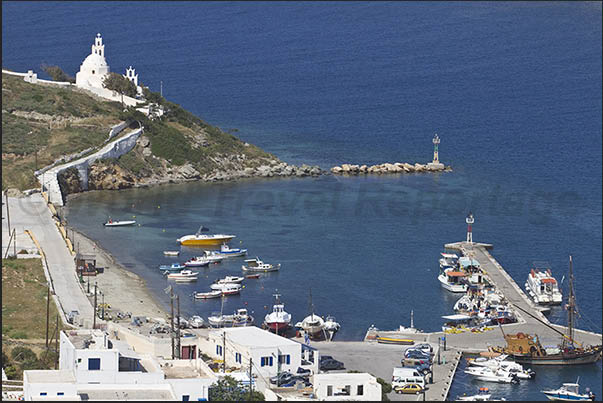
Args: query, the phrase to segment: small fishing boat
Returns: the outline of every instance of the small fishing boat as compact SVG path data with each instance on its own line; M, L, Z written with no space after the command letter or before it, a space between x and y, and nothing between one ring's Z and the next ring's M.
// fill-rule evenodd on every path
M525 284L526 290L535 303L540 304L560 304L562 301L562 295L559 289L557 281L552 275L551 269L549 264L545 262L534 262Z
M212 327L243 327L252 325L254 320L252 316L248 312L246 308L241 308L229 315L225 315L220 312L213 313L212 315L208 317L208 321Z
M466 292L468 288L467 283L463 280L467 275L466 273L459 271L455 271L452 267L444 270L439 274L438 279L440 282L442 287L447 290L453 292Z
M202 225L197 232L193 235L184 235L176 240L181 244L187 246L193 246L216 245L220 245L227 242L236 237L235 235L216 234L210 235L202 234L202 233L210 230Z
M280 294L276 293L278 294L274 294L276 301L273 307L273 311L265 316L264 323L266 327L270 330L278 334L280 332L285 332L289 326L291 321L291 314L290 314L284 310L284 304L280 302Z
M224 295L229 295L238 294L242 288L241 284L235 283L225 283L217 284L219 283L214 283L209 286L213 290L217 290L221 291Z
M222 296L222 291L220 290L211 290L213 291L205 292L195 292L194 294L194 298L197 299L205 299L218 298Z
M500 368L504 371L506 371L516 375L520 379L531 379L535 376L535 372L530 369L525 370L521 364L510 361L505 360L509 355L504 354L497 357L488 359L484 357L480 357L473 359L467 359L468 364L472 366L481 367L487 367L495 370Z
M208 266L210 262L210 260L209 260L203 256L198 256L192 258L188 260L184 263L184 266L189 267L201 267Z
M206 324L205 323L204 319L197 315L193 315L188 321L191 328L200 328L204 326Z
M160 270L164 271L164 275L166 271L169 272L178 272L182 270L186 269L186 266L182 265L179 263L174 263L170 265L160 265L159 268Z
M247 254L247 249L235 248L231 248L226 244L225 243L221 245L220 252L219 252L222 256L227 257L234 257L243 256Z
M410 339L406 339L389 337L385 337L377 336L376 339L378 343L385 344L407 345L412 345L414 344L414 340Z
M172 273L167 273L167 278L172 280L189 282L192 281L197 281L198 273L190 270L181 270L180 272Z
M271 264L265 263L257 257L253 259L246 259L245 262L248 266L242 265L242 270L246 272L267 272L278 271L281 265L279 264L275 266Z
M164 256L175 257L179 256L180 251L163 251Z
M134 220L129 220L115 221L111 219L108 220L108 221L104 223L104 226L108 227L123 226L127 226L135 224L137 222Z
M335 321L335 317L330 315L327 315L324 325L325 330L329 332L336 332L340 329L340 325L339 323Z
M222 261L225 257L220 252L214 251L205 250L203 255L202 257L213 263L218 263Z
M216 280L214 283L217 284L230 284L234 283L239 284L244 280L244 277L234 276L226 276L225 278Z
M257 274L251 274L245 275L245 279L256 279L260 278L260 273L255 273Z
M440 268L443 270L447 268L456 268L458 265L458 261L459 257L455 254L441 253L442 258L439 259Z
M489 401L491 397L491 395L488 388L486 387L481 387L483 388L479 388L478 394L474 395L467 396L467 395L462 396L458 396L456 400L459 401Z
M501 369L496 369L494 370L488 367L479 367L469 366L464 372L475 377L480 380L490 382L519 384L519 379L517 375Z
M324 319L314 313L314 306L312 302L312 295L310 289L309 296L309 313L311 314L304 318L303 321L296 323L295 327L301 328L311 339L320 337L324 335Z
M553 390L543 390L540 392L544 393L549 400L572 401L582 401L595 400L595 394L593 393L587 388L585 394L579 394L579 377L576 383L564 383L560 388Z

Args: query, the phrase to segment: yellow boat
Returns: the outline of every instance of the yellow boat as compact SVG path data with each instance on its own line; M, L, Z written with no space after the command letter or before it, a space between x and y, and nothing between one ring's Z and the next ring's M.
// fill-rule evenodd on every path
M220 234L206 235L201 233L204 231L208 231L208 229L203 226L201 226L195 235L185 235L177 239L180 244L186 246L197 246L216 245L220 245L228 242L232 239L236 237L235 235L228 235Z
M395 344L408 345L412 345L414 344L414 340L410 339L404 339L388 337L383 337L377 336L377 339L376 337L378 343L387 344Z

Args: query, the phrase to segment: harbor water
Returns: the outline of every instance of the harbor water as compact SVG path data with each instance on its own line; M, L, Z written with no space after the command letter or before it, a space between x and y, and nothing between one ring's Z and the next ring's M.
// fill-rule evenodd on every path
M316 164L325 169L343 163L430 162L435 132L441 137L440 160L454 169L449 173L346 177L327 175L317 178L255 179L219 184L189 183L114 192L90 192L69 201L66 216L69 224L101 243L123 266L142 276L163 306L168 307L167 282L157 265L186 260L199 252L185 247L178 258L165 258L162 251L178 249L177 237L195 232L202 223L213 232L236 234L231 246L248 248L250 256L281 265L281 270L246 282L240 296L227 297L223 308L227 313L246 306L260 323L271 307L276 289L296 323L309 314L309 292L317 315L333 314L342 325L337 340L361 340L370 324L385 330L409 325L412 309L416 328L436 332L460 295L444 292L437 280L438 258L444 244L466 239L465 217L470 210L474 215L473 240L495 244L492 254L522 288L533 260L547 260L559 282L567 274L569 253L573 255L580 328L601 333L602 190L601 3L482 2L453 3L163 3L159 2L103 3L4 2L3 7L3 67L17 71L38 70L41 63L56 64L74 76L98 31L103 35L106 57L112 71L121 72L134 65L142 83L211 123L261 147L291 164ZM539 388L555 388L580 376L582 389L588 387L601 397L601 361L596 365L538 370L538 387L503 385L494 395L511 399L545 400ZM242 257L203 268L196 284L174 284L185 316L220 310L220 300L193 301L192 291L207 291L211 282L226 275L241 275ZM108 219L129 219L134 216L139 226L106 228L100 224ZM452 385L450 397L463 393L468 380L460 374ZM548 315L552 322L566 324L566 311L559 305ZM567 297L567 278L561 289Z

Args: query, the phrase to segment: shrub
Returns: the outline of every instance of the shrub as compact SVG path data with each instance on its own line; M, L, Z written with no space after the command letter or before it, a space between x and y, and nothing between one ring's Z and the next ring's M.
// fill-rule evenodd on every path
M59 67L55 65L51 66L43 64L39 67L44 71L53 79L51 80L57 81L75 83L75 78L71 76L66 73Z

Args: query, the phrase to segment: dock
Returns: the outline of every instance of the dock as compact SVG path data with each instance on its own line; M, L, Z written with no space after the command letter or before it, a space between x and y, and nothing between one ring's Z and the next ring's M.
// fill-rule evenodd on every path
M478 353L488 351L489 347L503 346L507 345L500 328L496 327L481 333L468 331L456 334L447 334L443 332L421 333L414 333L395 331L369 330L363 343L362 354L350 347L355 343L345 342L332 342L320 347L321 353L329 354L346 363L346 368L363 370L391 382L392 367L401 366L402 353L409 346L377 344L375 336L412 339L417 343L426 342L434 346L433 383L429 383L429 374L426 378L428 387L425 395L397 395L392 392L389 396L391 400L442 400L453 399L448 394L456 369L463 353ZM509 303L530 313L516 309L517 323L501 325L504 332L513 334L520 332L538 335L542 345L557 345L562 340L560 335L534 318L537 318L562 332L568 331L565 326L551 324L542 312L542 308L533 303L525 293L488 251L494 248L492 244L460 242L444 244L445 249L458 251L477 260L491 282L504 296ZM578 329L574 329L576 340L585 345L597 345L603 343L603 335ZM444 335L446 339L446 348L439 342ZM437 352L440 348L440 364L437 363Z

